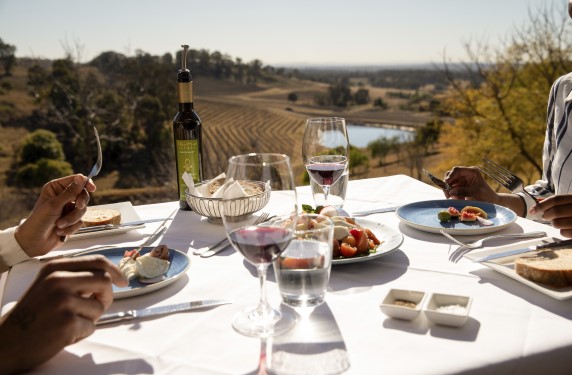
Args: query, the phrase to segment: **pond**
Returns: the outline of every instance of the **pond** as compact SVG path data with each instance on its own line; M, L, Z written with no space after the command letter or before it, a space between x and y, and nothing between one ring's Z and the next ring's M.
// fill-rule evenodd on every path
M367 147L367 144L381 137L384 137L390 139L397 136L401 143L405 142L413 138L415 131L390 128L379 127L359 125L351 124L347 124L348 135L350 144L356 147L361 148Z

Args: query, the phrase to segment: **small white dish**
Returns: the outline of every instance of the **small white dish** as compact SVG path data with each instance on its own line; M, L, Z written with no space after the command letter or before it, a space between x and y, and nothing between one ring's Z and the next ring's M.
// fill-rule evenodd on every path
M429 320L436 324L454 327L459 327L463 325L467 322L472 301L472 297L437 293L433 293L430 298L424 310L425 314Z
M400 289L390 289L387 295L382 302L380 306L381 311L391 318L406 320L412 320L419 316L421 311L421 307L426 294L425 292ZM414 304L416 306L408 306L403 301Z

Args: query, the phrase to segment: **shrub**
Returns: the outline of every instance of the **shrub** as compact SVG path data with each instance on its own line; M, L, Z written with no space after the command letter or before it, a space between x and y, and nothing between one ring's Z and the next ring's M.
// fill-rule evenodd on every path
M22 147L20 155L21 164L24 165L36 162L41 159L50 159L62 161L64 160L64 154L62 145L57 139L55 134L48 130L42 129L38 129L26 136L22 142Z
M62 177L73 173L73 169L69 163L62 160L41 159L34 163L29 163L24 165L17 170L15 177L15 182L16 186L25 188L32 187L38 187L42 186L47 182L53 179Z

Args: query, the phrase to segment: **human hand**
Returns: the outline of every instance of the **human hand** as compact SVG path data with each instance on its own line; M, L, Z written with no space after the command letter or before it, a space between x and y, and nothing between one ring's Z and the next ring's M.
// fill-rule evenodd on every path
M89 193L95 191L96 187L91 180L87 184L83 190L86 177L80 174L76 174L53 180L44 185L33 209L29 217L16 229L15 236L22 249L31 257L45 254L62 244L61 237L75 233L82 225L81 218L85 212L89 201ZM72 207L75 201L75 207L68 212L63 210Z
M559 229L562 236L572 238L572 194L558 194L542 200L532 207L529 211L530 214L540 214L544 220L550 221L553 227Z
M123 287L129 283L118 268L103 256L93 255L52 261L46 264L40 271L35 281L16 305L0 323L0 358L0 373L8 373L24 371L46 361L68 345L72 344L92 334L95 329L95 323L113 301L112 283Z
M477 167L454 167L446 173L445 180L452 188L448 191L444 191L446 198L482 201L493 203L497 202L499 198L497 193L492 189L483 177L480 171Z

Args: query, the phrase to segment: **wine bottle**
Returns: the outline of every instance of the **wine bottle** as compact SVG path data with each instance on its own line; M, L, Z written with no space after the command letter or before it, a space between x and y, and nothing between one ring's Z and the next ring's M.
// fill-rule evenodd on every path
M178 72L177 76L178 92L178 111L173 120L173 129L176 160L177 182L179 198L179 208L185 210L191 210L186 201L186 195L185 191L186 185L182 178L184 172L191 173L194 183L203 181L202 154L202 123L200 118L193 106L193 95L192 78L191 73L187 66L188 45L182 45L183 51L181 68Z

